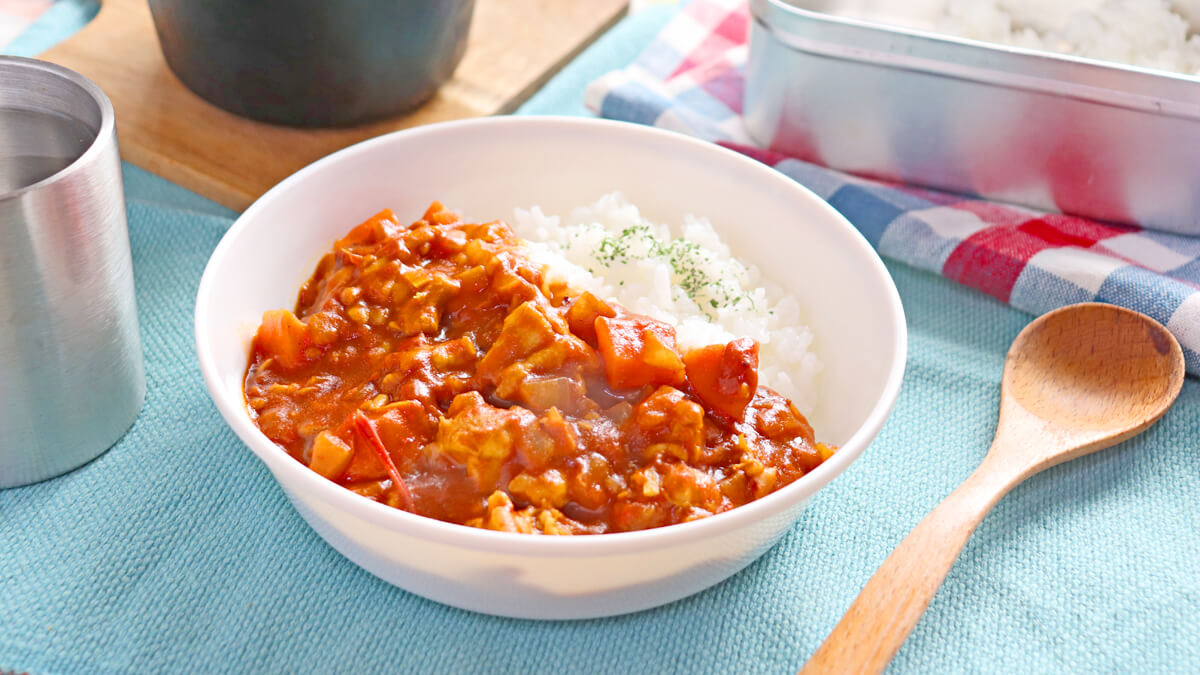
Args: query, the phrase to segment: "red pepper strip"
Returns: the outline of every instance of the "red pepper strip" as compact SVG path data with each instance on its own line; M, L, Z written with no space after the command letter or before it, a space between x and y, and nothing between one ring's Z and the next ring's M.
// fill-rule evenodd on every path
M354 421L357 430L368 442L373 448L384 465L394 486L398 492L402 509L414 513L414 502L409 488L400 476L399 472L385 446L379 436L374 423L359 410L355 412Z

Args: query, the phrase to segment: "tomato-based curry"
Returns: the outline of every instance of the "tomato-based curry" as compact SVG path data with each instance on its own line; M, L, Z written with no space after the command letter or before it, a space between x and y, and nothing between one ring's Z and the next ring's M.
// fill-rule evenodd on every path
M522 533L583 534L645 529L697 519L743 505L795 480L833 454L832 449L815 441L810 425L788 400L758 383L758 344L743 338L680 353L672 326L628 311L552 280L523 253L521 242L504 222L469 224L435 202L420 220L405 228L389 210L378 214L336 242L301 289L295 310L267 311L254 339L244 390L248 407L260 430L313 471L365 497L424 516L477 527Z

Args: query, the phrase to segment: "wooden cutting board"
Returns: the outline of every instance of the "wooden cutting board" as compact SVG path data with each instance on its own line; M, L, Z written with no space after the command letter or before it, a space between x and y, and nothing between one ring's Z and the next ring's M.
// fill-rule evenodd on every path
M121 154L128 161L239 211L280 180L320 157L361 140L399 129L440 121L509 112L523 102L568 61L621 17L629 0L477 0L467 51L452 80L421 108L405 116L350 129L302 130L246 120L208 104L181 84L170 71L160 51L147 0L103 0L98 16L76 35L40 56L70 68L95 81L109 96L115 108Z

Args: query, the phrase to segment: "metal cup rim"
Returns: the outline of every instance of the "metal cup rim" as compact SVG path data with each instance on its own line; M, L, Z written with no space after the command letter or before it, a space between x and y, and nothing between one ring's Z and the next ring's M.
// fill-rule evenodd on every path
M115 124L115 113L110 100L100 87L89 79L75 71L59 65L38 59L14 56L0 55L0 72L9 67L42 72L48 76L60 78L79 88L93 100L100 110L100 125L87 148L64 168L37 182L6 192L0 192L0 203L12 200L62 180L79 171L80 167L102 152L102 139L109 138L114 134Z

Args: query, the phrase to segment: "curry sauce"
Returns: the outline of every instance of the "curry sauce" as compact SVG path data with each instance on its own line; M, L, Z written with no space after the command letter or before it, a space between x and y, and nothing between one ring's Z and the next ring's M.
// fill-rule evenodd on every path
M748 338L681 352L670 324L632 313L587 293L576 294L524 255L521 242L504 222L468 223L435 202L418 222L402 227L391 210L376 215L336 242L301 289L295 309L268 311L254 339L244 387L247 405L258 427L293 457L330 480L365 497L427 517L477 527L522 533L583 534L645 529L697 519L737 507L785 486L822 463L834 450L814 440L812 427L788 400L758 383L758 345Z

